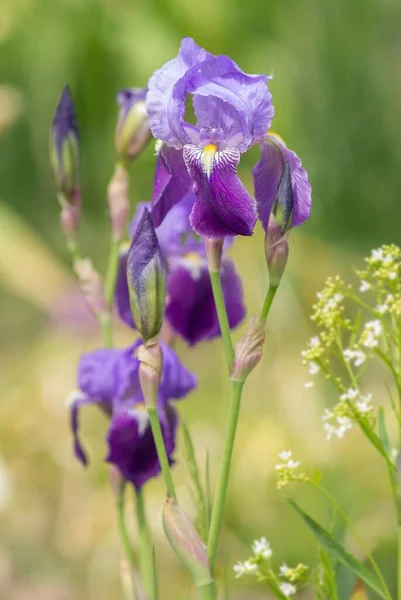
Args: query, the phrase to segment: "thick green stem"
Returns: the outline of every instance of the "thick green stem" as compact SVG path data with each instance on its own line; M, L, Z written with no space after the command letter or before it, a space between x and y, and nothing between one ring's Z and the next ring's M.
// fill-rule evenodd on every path
M230 372L234 354L234 349L231 337L230 328L223 294L220 276L220 271L209 270L209 272L216 309L223 341L227 364Z
M215 600L216 596L216 592L215 583L216 582L212 581L211 582L203 586L197 588L198 594L198 600Z
M223 514L227 492L230 471L236 431L237 427L240 410L243 382L231 381L231 395L227 426L222 456L215 497L212 510L211 521L208 539L208 553L212 570L213 572L215 561L220 531L222 526Z
M152 406L147 406L148 413L151 427L161 468L162 472L168 492L172 499L177 500L175 488L171 473L168 457L165 446L161 428L156 407Z
M136 513L139 536L139 547L140 569L142 580L149 598L149 600L157 600L157 583L154 578L153 559L153 546L149 529L147 522L144 499L142 489L135 491L136 497Z
M266 321L268 315L273 301L278 288L278 286L269 286L261 312L259 319L262 324Z
M124 555L126 558L131 569L133 569L135 564L134 552L133 551L126 526L125 518L124 501L124 493L122 493L120 498L116 501L117 521L119 535Z

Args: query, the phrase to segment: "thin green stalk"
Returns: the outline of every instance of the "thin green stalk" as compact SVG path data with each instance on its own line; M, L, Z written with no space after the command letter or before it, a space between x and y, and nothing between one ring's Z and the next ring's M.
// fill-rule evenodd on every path
M359 534L353 523L337 500L323 487L312 483L316 489L317 489L327 498L344 520L365 554L371 565L382 585L383 589L389 600L392 600L390 592L379 568L369 548Z
M76 240L71 240L67 242L67 246L72 260L73 266L81 257L77 242Z
M270 285L266 295L259 319L260 322L263 323L266 321L268 315L273 301L278 288L278 286L272 286Z
M172 499L177 501L177 497L174 484L171 473L168 457L165 446L156 406L147 406L148 413L151 427L161 468L162 472L168 492Z
M128 563L131 575L133 573L135 566L135 561L134 552L131 545L128 532L126 527L124 505L125 507L124 498L125 496L123 492L116 502L117 522L120 540L124 555ZM133 599L137 600L136 594L132 589Z
M215 585L214 580L204 586L200 587L197 588L198 594L198 600L215 600Z
M231 394L227 426L219 474L218 476L216 492L213 506L207 547L212 571L213 571L216 557L219 536L221 529L224 509L227 492L231 464L236 432L240 410L243 382L231 381Z
M149 529L147 522L144 498L142 489L138 490L135 490L136 510L136 514L139 536L139 547L140 569L144 585L150 600L157 600L157 583L154 578L153 559L153 546Z
M119 262L119 258L120 244L119 240L112 238L111 243L106 277L105 282L105 297L107 305L111 311L112 307L113 308L115 289L118 272Z
M220 276L220 271L209 270L209 272L216 309L222 336L228 368L230 372L234 356L234 349L231 337L230 329L223 293Z

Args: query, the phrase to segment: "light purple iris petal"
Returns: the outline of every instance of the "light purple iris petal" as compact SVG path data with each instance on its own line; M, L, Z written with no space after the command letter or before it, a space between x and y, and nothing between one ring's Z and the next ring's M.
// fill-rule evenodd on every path
M274 114L271 95L267 87L268 78L264 75L249 75L244 73L233 60L226 56L219 56L202 64L197 70L193 69L193 73L189 79L186 91L194 95L194 105L198 127L221 127L225 135L229 137L236 129L241 128L243 138L239 146L240 151L244 152L252 144L263 139L271 124Z
M166 309L166 316L175 330L191 345L220 335L220 330L212 292L209 274L206 267L201 270L198 278L194 278L190 271L184 267L178 267L171 274L168 281L169 302ZM223 293L226 303L230 327L235 328L245 315L242 284L231 260L224 260L221 274L222 280Z
M261 147L262 154L260 159L253 170L255 193L259 217L265 229L267 228L271 210L283 171L285 163L288 162L290 169L294 204L292 226L300 225L309 218L311 210L311 186L308 179L308 174L302 166L302 162L297 155L286 146L282 140L273 134L269 134Z
M81 391L90 398L111 402L128 394L136 392L139 382L137 373L138 369L138 360L132 357L132 353L135 346L133 345L128 348L123 350L117 349L99 349L82 355L78 367L78 385Z
M160 471L160 466L149 422L143 431L141 421L136 413L134 407L132 411L127 410L116 413L112 420L107 438L109 450L106 460L116 465L126 480L131 482L137 490L151 478L157 476ZM175 410L170 406L163 410L158 410L165 445L170 464L172 464L172 455L175 449L175 437L178 420ZM142 407L136 410L144 410Z
M184 95L177 92L175 85L185 74L190 68L203 62L213 56L200 47L190 38L183 38L178 56L169 61L153 74L148 83L148 91L146 99L146 106L149 117L150 126L154 137L161 139L173 147L180 148L190 140L182 127L185 110L185 104Z
M120 254L115 294L115 305L119 316L128 326L135 328L131 312L127 276L127 267L128 251Z
M202 151L194 146L184 147L184 157L189 171L196 184L194 191L197 197L191 215L191 224L197 234L205 237L214 238L236 235L252 235L256 220L256 202L248 193L236 173L236 167L240 159L240 151L236 148L229 148L216 154L209 176L205 171L202 162Z
M158 155L157 159L152 199L152 205L151 216L155 227L159 226L169 211L186 196L191 189L192 185L192 181L189 175L182 156L182 151L163 145Z

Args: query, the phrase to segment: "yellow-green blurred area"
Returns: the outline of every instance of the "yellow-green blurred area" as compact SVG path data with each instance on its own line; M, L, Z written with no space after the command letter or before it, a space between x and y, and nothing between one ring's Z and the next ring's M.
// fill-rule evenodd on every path
M70 272L69 260L59 228L59 208L48 168L48 131L61 88L68 80L76 103L81 141L83 204L81 248L104 271L109 244L105 190L114 166L113 134L117 115L115 96L121 87L144 85L153 71L177 53L181 37L191 35L211 52L230 54L246 72L274 74L271 85L276 111L273 127L302 158L313 185L314 209L309 223L291 233L289 266L269 319L264 357L245 388L221 548L220 574L223 578L225 562L231 600L256 600L270 597L264 588L245 578L233 583L232 564L249 556L252 540L265 535L271 542L276 561L315 563L316 543L285 501L286 491L276 491L275 467L278 452L289 447L307 468L322 470L325 483L347 509L395 588L395 518L383 464L356 430L340 441L326 442L321 424L322 408L336 401L327 387L304 388L308 375L299 355L314 331L308 317L315 294L329 274L348 272L371 248L387 242L400 243L401 201L401 8L398 0L1 0L0 4L0 361L0 600L107 600L120 598L120 549L115 527L114 506L104 462L106 421L96 409L82 410L82 432L92 461L85 472L73 457L65 398L75 386L76 365L81 353L101 345L94 321L87 313ZM179 405L196 441L197 456L203 470L208 449L213 482L219 465L228 401L228 385L220 339L188 349L182 342L175 346L186 365L199 375L199 388ZM166 543L161 527L162 481L156 480L145 487L147 507L155 540L162 600L186 600L190 583ZM243 278L249 317L259 312L267 282L262 233L259 227L253 239L238 239L230 251ZM150 146L131 169L132 203L150 198L155 157ZM326 503L309 490L294 487L291 493L326 526L331 515ZM179 495L188 510L192 511L186 467L178 451L175 472ZM382 373L369 372L369 390L378 402L385 399ZM254 149L240 161L240 175L251 191L251 168L258 155ZM133 333L118 325L118 344L128 344ZM363 555L352 537L346 533L347 546L361 559ZM134 541L136 534L133 511L129 523ZM244 326L233 334L237 340Z

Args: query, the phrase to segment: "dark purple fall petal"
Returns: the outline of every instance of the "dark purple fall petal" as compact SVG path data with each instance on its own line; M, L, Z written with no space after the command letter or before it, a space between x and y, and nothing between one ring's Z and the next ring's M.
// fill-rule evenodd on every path
M224 151L215 153L212 164L208 167L203 164L203 152L196 148L191 146L184 148L184 156L189 172L196 183L194 189L197 199L191 214L191 224L196 233L205 237L214 238L237 235L251 236L257 219L255 201L248 193L237 175L236 170L240 157L239 149L233 148L228 148Z
M169 211L187 195L191 191L193 182L188 172L182 156L182 151L163 145L160 150L157 158L151 210L152 220L155 227L159 226Z

